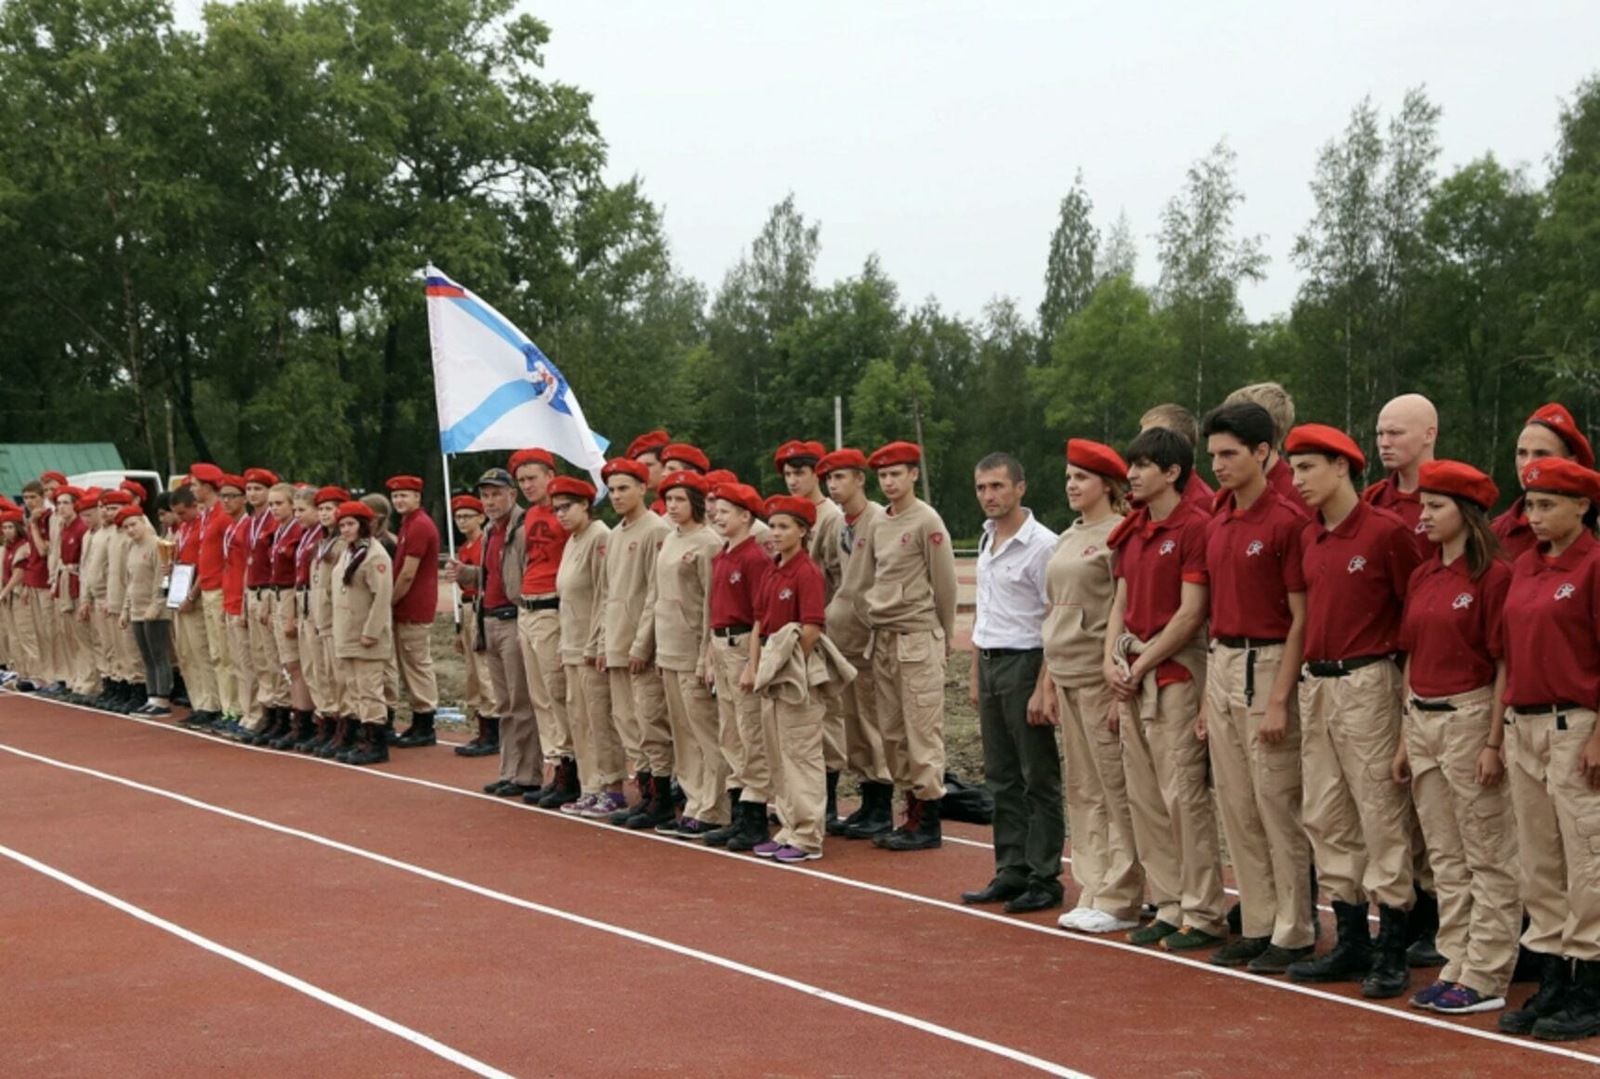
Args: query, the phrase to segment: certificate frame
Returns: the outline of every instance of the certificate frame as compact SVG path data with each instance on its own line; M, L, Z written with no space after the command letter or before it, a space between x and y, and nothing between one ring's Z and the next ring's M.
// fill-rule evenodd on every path
M166 603L166 608L176 610L187 600L194 584L197 568L194 564L176 563L171 566Z

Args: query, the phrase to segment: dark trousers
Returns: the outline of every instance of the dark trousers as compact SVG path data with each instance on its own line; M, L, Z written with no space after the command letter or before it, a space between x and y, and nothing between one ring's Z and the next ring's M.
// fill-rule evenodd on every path
M978 705L987 784L995 799L993 833L997 878L1017 883L1032 883L1059 892L1065 829L1061 768L1055 728L1027 724L1027 703L1035 690L1043 658L1042 649L987 658L979 650L974 659L979 665Z
M131 622L136 643L145 667L146 692L153 697L169 697L173 688L173 672L171 654L171 622L163 620Z

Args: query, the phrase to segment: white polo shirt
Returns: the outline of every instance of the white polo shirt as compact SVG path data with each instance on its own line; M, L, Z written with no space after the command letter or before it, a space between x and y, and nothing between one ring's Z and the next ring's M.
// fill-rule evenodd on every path
M979 649L1042 649L1042 626L1050 606L1046 591L1047 567L1059 537L1036 520L1031 511L1025 508L1026 519L1019 531L997 548L994 543L995 521L985 520L978 561L976 617L971 641Z

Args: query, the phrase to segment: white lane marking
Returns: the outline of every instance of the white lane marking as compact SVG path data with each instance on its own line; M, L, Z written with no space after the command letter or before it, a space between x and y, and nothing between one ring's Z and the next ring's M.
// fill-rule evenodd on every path
M19 851L0 844L0 855L119 911L229 961L406 1041L453 1064L487 1079L514 1079L511 1075L411 1028L268 964L163 918Z
M1085 944L1116 949L1149 959L1179 964L1200 974L1240 979L1254 986L1297 994L1414 1024L1499 1043L1512 1048L1568 1058L1600 1065L1600 1057L1557 1045L1457 1024L1422 1012L1405 1010L1323 991L1304 984L1257 975L1183 958L1159 949L1144 948L1087 934L1075 933L947 901L830 873L809 862L802 867L777 865L769 861L658 835L650 831L629 831L604 823L523 805L519 800L508 800L430 780L368 768L354 769L326 760L293 753L294 759L338 767L344 770L475 799L599 829L606 834L668 844L676 849L734 859L742 864L779 872L800 872L844 886L941 909L959 915L985 920L1026 932L1041 933L1068 944ZM127 719L162 730L218 742L216 738L140 717L113 715L108 718ZM282 751L225 743L233 748L284 758ZM94 709L82 708L100 717L109 715Z
M634 930L525 899L322 836L212 804L182 794L1 744L0 749L13 755L122 786L246 824L293 837L486 898L702 962L973 1048L1063 1079L1093 1079L1083 1073L1026 1052L731 959ZM272 976L284 980L291 977L155 917L95 889L91 894L150 922ZM1 846L1 851L52 875L57 873ZM370 1022L383 1019L362 1009L359 1016ZM316 988L295 979L295 987L307 993ZM341 1000L328 994L329 1004ZM75 883L63 873L59 878ZM395 1032L407 1029L394 1024Z

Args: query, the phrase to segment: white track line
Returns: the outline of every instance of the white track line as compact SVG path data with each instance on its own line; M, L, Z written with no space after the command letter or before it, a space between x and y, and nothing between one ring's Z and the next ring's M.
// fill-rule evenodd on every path
M364 1022L486 1079L514 1079L511 1075L413 1029L277 968L174 923L19 851L0 845L0 855L165 932Z
M606 834L668 844L674 848L702 855L736 859L740 863L779 872L802 872L833 883L996 923L1021 931L1041 933L1066 944L1082 944L1116 949L1151 960L1174 963L1205 975L1240 979L1254 986L1301 995L1406 1022L1494 1042L1517 1049L1563 1057L1600 1065L1600 1054L1590 1054L1558 1045L1458 1024L1424 1012L1404 1010L1320 990L1308 985L1199 962L1156 949L1145 948L1088 934L1075 933L915 893L834 874L818 868L819 863L806 863L805 867L777 865L769 861L641 831L630 831L605 823L522 805L519 800L508 800L430 780L367 768L351 768L328 760L224 742L232 748L337 767L358 774L424 787L457 796L487 801L510 808L601 830ZM158 721L79 708L99 716L130 720L162 730L218 743L220 739Z
M1 744L0 750L39 763L88 776L351 855L469 893L702 962L973 1048L1063 1079L1092 1079L1083 1073L1011 1047L831 991L757 967L651 935L525 899L322 836L212 804L175 792ZM1 846L0 851L142 919L314 996L322 991L138 909ZM326 1001L376 1024L389 1021L327 993ZM453 1051L428 1039L425 1048ZM395 1034L409 1029L393 1024ZM504 1074L490 1070L479 1074L498 1076Z

